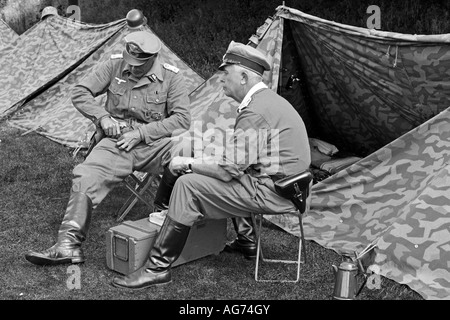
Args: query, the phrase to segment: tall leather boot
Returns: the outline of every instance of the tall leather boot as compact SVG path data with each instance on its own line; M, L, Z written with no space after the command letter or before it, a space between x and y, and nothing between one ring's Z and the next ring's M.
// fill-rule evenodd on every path
M128 276L122 277L114 277L112 285L120 288L141 289L149 287L153 285L162 284L171 282L171 266L179 256L183 249L190 231L190 227L179 223L167 216L153 247L150 252L149 258L145 265Z
M85 240L91 219L92 207L92 202L90 198L83 193L77 192L72 192L68 204L67 209L59 230L57 242L51 247L41 252L30 251L25 256L26 260L34 264L39 265L74 264L85 262L85 257L81 248L81 243Z
M163 175L155 196L154 203L155 211L160 211L167 210L171 194L175 183L178 178L178 176L173 175L170 171L167 165L164 169Z
M245 218L241 217L237 217L232 219L232 220L237 236L235 240L231 242L226 244L224 250L228 252L235 252L242 253L247 260L255 259L257 254L257 246L256 235L251 217Z

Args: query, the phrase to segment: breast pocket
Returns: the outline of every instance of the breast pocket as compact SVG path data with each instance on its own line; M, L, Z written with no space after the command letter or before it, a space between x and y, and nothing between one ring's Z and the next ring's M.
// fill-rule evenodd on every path
M115 108L119 105L122 98L127 88L125 86L116 84L117 83L112 83L108 89L108 94L107 92L108 100Z
M159 92L157 93L151 93L147 94L146 99L146 104L144 112L144 115L147 121L159 121L167 117L166 103L167 103L167 92Z

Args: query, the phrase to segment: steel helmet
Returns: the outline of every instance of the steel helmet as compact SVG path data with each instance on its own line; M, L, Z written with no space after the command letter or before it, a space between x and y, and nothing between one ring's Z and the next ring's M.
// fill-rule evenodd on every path
M140 10L136 9L133 9L127 13L126 20L127 20L127 24L130 29L137 29L147 24L147 19Z
M51 6L46 6L42 11L41 16L41 20L45 18L46 16L53 15L58 15L58 12L56 8Z

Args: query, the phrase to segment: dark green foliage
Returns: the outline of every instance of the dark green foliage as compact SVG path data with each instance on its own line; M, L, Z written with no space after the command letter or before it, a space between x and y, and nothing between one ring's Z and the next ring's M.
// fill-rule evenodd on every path
M102 1L81 1L82 15L82 21L94 23L104 23L125 17L128 11L134 8L142 10L148 19L148 24L169 47L181 57L200 74L206 78L210 76L215 72L226 49L231 40L247 43L249 38L264 21L269 16L274 15L276 8L283 3L278 0L228 0L224 1L210 0L138 0L130 1L104 0ZM366 28L366 23L371 13L366 13L368 6L373 5L379 6L381 14L381 30L386 31L415 34L431 34L450 33L449 15L450 11L450 2L436 0L432 1L410 0L402 1L376 0L287 0L285 5L315 16L340 23Z

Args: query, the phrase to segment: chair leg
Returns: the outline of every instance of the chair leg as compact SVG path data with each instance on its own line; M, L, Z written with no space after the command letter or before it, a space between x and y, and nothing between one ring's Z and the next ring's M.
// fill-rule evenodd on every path
M263 215L259 214L258 213L259 223L257 223L256 215L252 214L253 223L255 227L255 231L257 238L257 252L255 268L255 281L262 282L293 282L295 283L299 281L300 277L301 264L306 262L306 249L303 230L301 215L302 214L296 213L299 219L300 229L301 234L299 238L298 247L298 251L297 260L292 260L272 259L264 258L263 253L261 242L262 228L262 223ZM263 262L273 263L292 264L296 264L297 266L296 276L295 280L289 279L261 279L259 275L260 263ZM302 261L302 248L305 253L305 257L304 261Z
M147 200L143 198L143 196L132 187L130 185L126 185L126 186L137 198L143 202L149 207L151 208L152 206Z
M147 174L142 182L136 177L132 173L130 176L136 183L137 187L135 188L126 181L125 182L126 187L133 193L127 200L118 212L117 214L118 218L116 220L117 222L121 222L137 202L139 200L143 201L145 204L151 208L154 208L148 201L143 198L143 195L151 185L156 176L148 173Z
M259 223L259 227L256 222L256 219L255 214L252 214L252 219L255 230L255 232L257 239L257 253L255 267L255 281L259 281L258 277L259 265L260 258L261 252L261 236L260 236L262 224L262 218L260 215Z
M302 219L302 215L299 211L298 214L298 215L300 230L300 242L299 246L301 244L303 249L304 255L304 260L301 262L305 264L307 263L306 244L304 236L304 233Z

